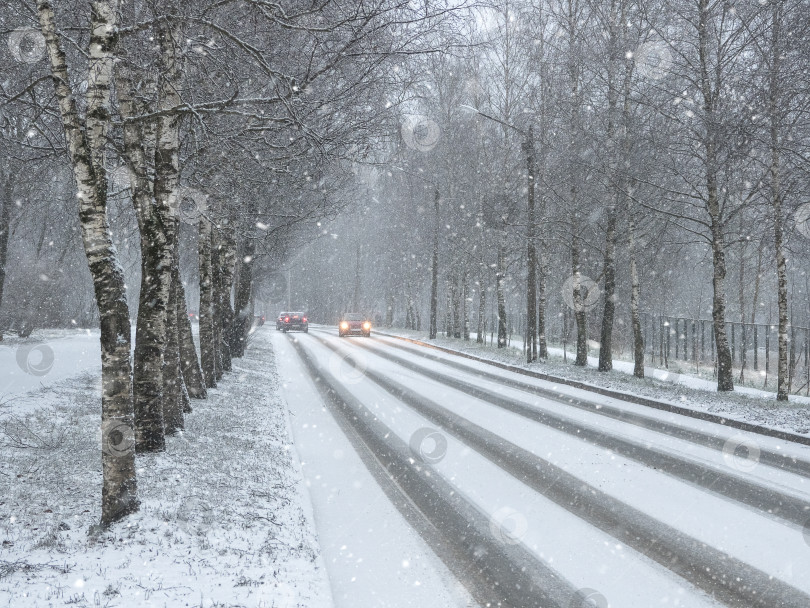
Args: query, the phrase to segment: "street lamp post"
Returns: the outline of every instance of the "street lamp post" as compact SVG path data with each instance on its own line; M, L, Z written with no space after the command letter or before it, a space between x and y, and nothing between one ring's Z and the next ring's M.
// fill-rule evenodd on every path
M462 105L461 107L475 112L479 115L509 128L520 134L524 139L521 148L526 157L527 175L527 226L526 230L527 246L527 326L525 350L528 364L537 360L537 313L536 290L537 278L536 273L535 218L536 153L534 142L533 126L529 127L528 131L524 131L511 124L482 112L473 106Z

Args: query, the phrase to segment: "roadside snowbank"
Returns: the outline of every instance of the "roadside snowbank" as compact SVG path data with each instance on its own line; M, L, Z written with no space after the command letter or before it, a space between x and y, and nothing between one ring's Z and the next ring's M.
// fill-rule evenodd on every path
M615 361L613 373L601 373L596 370L597 358L589 357L589 366L585 368L572 365L572 354L568 352L568 362L564 362L561 349L549 348L550 356L547 361L527 364L521 349L515 347L500 349L490 345L481 345L471 341L441 337L430 341L424 332L393 329L377 333L380 335L402 336L487 359L594 386L652 399L690 409L722 415L727 418L776 429L810 436L810 398L791 395L788 403L776 402L774 393L747 387L736 387L733 393L719 393L712 382L684 374L676 374L655 368L645 367L645 379L638 379L632 375L633 363Z

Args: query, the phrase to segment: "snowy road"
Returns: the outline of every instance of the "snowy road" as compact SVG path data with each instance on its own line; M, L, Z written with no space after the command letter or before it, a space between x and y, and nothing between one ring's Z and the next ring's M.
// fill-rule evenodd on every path
M551 384L391 338L339 339L334 330L313 327L310 334L272 335L298 450L336 600L338 606L495 605L520 607L759 606L810 606L810 448Z

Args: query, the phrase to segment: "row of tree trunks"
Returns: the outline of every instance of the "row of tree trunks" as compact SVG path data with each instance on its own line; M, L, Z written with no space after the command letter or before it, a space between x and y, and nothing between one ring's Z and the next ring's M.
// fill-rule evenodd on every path
M231 370L233 357L242 356L233 349L244 344L247 336L234 337L241 330L234 322L235 316L231 301L236 275L236 241L232 223L224 222L214 226L210 218L202 217L199 222L198 245L198 257L200 292L199 318L202 371L205 386L213 388L224 373ZM243 263L239 272L240 288L250 294L252 277L250 263ZM247 285L242 285L240 281L245 281ZM249 314L250 301L247 305ZM252 324L247 324L248 331Z

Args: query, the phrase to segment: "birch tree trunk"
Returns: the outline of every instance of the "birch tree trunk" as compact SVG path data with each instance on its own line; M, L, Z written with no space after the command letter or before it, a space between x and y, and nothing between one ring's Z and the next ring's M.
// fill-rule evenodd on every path
M231 297L234 283L236 260L236 242L234 237L232 222L219 227L218 234L218 246L220 250L219 260L220 264L220 279L218 283L218 293L216 297L219 307L219 318L218 322L221 328L220 350L223 370L229 372L232 368L232 355L231 350L234 316L234 312Z
M166 432L173 433L182 429L183 405L182 399L183 385L181 369L176 310L178 303L172 281L178 261L179 200L178 193L180 172L179 159L180 116L170 110L179 106L181 101L178 92L181 77L180 54L178 50L180 35L177 21L159 21L157 28L157 37L160 50L159 109L162 113L156 122L155 147L155 175L154 190L155 206L166 238L160 253L160 264L156 278L161 284L161 291L165 290L169 297L167 309L165 313L166 332L161 346L164 350L163 385Z
M236 289L234 306L236 319L234 325L234 343L232 351L232 357L243 357L246 348L248 336L252 325L251 299L253 272L253 261L255 254L255 240L251 234L243 243L242 252L243 256L241 262Z
M486 304L486 284L484 272L481 272L478 283L479 292L479 296L477 320L477 332L476 342L483 345L485 338L485 326Z
M543 251L540 256L540 266L538 275L538 357L542 360L548 359L548 351L546 331L547 282L548 266L548 256L544 244Z
M232 347L232 357L240 357L244 355L248 337L252 324L252 315L251 300L253 277L253 267L256 250L255 233L256 213L256 205L254 201L249 201L245 229L246 237L242 243L240 265L234 299L235 320L233 328L234 336Z
M498 241L497 261L496 274L496 291L497 313L498 318L497 345L498 348L503 348L507 346L507 330L506 307L504 289L506 248L504 236L500 235Z
M788 362L788 285L784 241L783 197L781 181L780 110L781 92L781 43L782 9L778 2L771 5L771 37L769 85L768 95L769 99L770 141L770 194L774 225L774 245L777 275L778 335L778 358L777 401L787 401L789 393Z
M161 253L166 245L166 238L154 200L154 185L149 173L146 129L132 120L139 113L135 98L131 71L126 56L122 55L116 66L116 88L120 114L124 120L123 129L124 158L129 169L132 197L139 228L141 251L141 281L134 353L133 381L136 447L139 452L161 451L165 448L163 402L164 348L167 322L168 284L159 280L161 259Z
M102 367L102 470L103 478L101 524L107 526L138 509L130 352L131 331L123 273L114 247L106 213L106 177L103 160L107 129L110 121L110 88L113 66L113 53L117 40L117 23L118 3L114 0L92 2L87 83L87 116L82 126L71 90L66 58L56 26L53 8L49 0L38 0L37 9L39 20L48 51L50 66L70 160L76 182L82 238L99 312Z
M733 391L732 362L725 325L726 294L725 289L726 267L724 233L720 209L718 182L717 140L717 118L715 114L717 87L713 87L710 80L710 70L708 53L709 35L708 25L709 15L709 0L699 0L699 19L698 30L701 90L703 101L705 132L703 142L705 156L705 167L706 207L710 220L710 231L713 262L713 309L712 313L717 359L718 391ZM715 78L719 77L719 71L715 71Z
M523 146L526 155L527 169L527 299L527 340L526 349L527 363L531 363L537 360L537 304L536 249L535 236L536 232L535 205L536 161L534 141L534 132L531 126Z
M435 214L431 273L430 313L429 324L429 339L436 339L438 332L437 322L438 294L438 269L439 247L439 227L440 223L439 204L439 191L437 187L435 191L434 202L434 210Z
M628 209L629 235L629 244L628 244L630 263L631 296L630 307L633 336L634 354L634 369L633 373L636 378L644 378L644 342L640 318L639 308L640 304L640 288L636 252L636 228L634 219L632 209ZM628 205L630 199L628 196Z
M2 183L2 191L0 191L0 307L2 307L3 296L6 273L7 256L10 226L10 222L12 183L12 174L10 170L7 175L3 176ZM3 338L3 328L0 326L0 342Z
M211 258L212 229L210 221L206 217L201 217L199 223L198 249L200 297L199 314L199 335L201 358L201 368L206 388L216 388L215 368L214 337L213 282Z
M616 228L619 199L622 195L618 168L620 167L618 156L623 150L623 146L618 145L617 113L619 95L618 82L619 51L623 37L619 35L620 28L625 28L624 2L620 0L611 0L608 26L609 32L607 81L608 85L607 150L609 155L608 172L613 186L607 211L607 221L603 262L604 282L604 304L601 327L598 370L604 372L612 370L612 342L615 314Z
M177 316L182 372L190 398L201 399L207 398L207 392L193 339L190 320L187 309L185 289L181 281L178 269L174 279L178 289L177 306ZM183 408L185 413L191 413L190 403Z
M587 320L581 283L581 276L579 258L579 249L574 236L572 243L571 253L572 257L573 295L574 312L577 329L576 352L575 365L584 367L587 366L588 345L587 344Z
M183 395L185 391L180 365L177 320L177 309L178 305L176 284L171 280L169 287L169 297L167 309L166 336L166 351L169 355L164 358L163 374L164 378L164 416L165 434L172 435L184 429L183 408L184 410Z
M222 323L223 314L221 298L222 285L223 279L222 274L220 241L219 240L218 227L212 227L211 261L212 301L213 323L212 322L213 336L214 374L217 382L221 379L224 373L221 353L223 340Z

